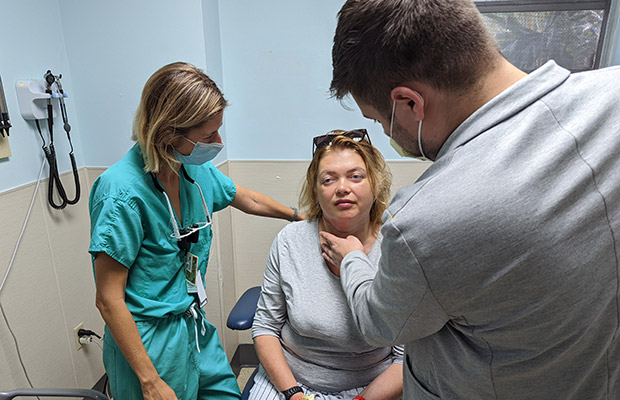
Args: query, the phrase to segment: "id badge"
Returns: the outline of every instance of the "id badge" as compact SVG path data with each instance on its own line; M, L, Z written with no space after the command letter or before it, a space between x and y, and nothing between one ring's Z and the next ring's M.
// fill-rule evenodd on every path
M187 252L184 265L185 277L186 285L188 293L197 293L197 288L196 284L197 280L198 262L198 257L189 252Z
M200 272L198 269L197 274L197 290L198 300L200 308L204 307L208 302L206 291L204 286L203 285L203 280Z

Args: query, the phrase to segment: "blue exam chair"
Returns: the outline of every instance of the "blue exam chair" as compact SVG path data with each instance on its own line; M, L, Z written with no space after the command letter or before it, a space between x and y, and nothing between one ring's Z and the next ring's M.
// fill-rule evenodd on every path
M227 321L227 327L234 330L246 330L251 328L253 321L258 301L261 291L261 287L253 287L246 290L242 296L237 301L235 305L229 314ZM253 385L255 375L257 370L256 368L249 378L242 392L241 400L247 400L249 395L250 390Z

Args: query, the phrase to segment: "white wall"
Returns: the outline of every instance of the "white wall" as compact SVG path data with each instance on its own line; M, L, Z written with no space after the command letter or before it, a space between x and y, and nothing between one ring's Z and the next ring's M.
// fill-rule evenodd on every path
M108 0L104 1L60 0L61 26L65 37L72 78L76 84L73 91L75 95L75 113L79 115L82 122L80 134L86 138L82 151L88 166L108 166L119 160L132 145L130 139L133 116L139 101L142 88L150 75L163 65L176 61L186 61L204 69L206 61L202 6L200 0L186 0L181 3L164 0Z
M352 101L348 103L354 109L346 111L338 101L329 98L329 87L331 80L331 49L337 13L344 0L304 0L291 2L286 0L269 0L265 1L220 1L222 54L222 62L224 74L224 86L231 105L225 116L225 122L228 132L229 160L306 160L311 158L312 142L313 137L334 129L351 129L365 127L370 130L373 142L387 158L399 158L388 142L379 125L375 125L362 117Z
M3 38L2 53L0 57L0 70L12 125L9 139L12 155L9 159L0 159L0 192L36 180L43 158L42 144L33 121L25 121L21 116L17 101L15 85L18 80L42 80L45 72L50 68L54 74L63 73L62 82L68 93L72 95L73 79L69 66L58 4L57 0L44 1L32 0L13 0L2 2L0 13L2 20L0 24L0 37ZM70 169L69 148L64 131L56 124L55 144L60 169L64 171ZM76 114L74 97L70 96L66 102L69 113L69 118L75 132L79 132L81 128ZM82 165L85 159L81 150L83 142L81 134L74 134L72 138L78 164ZM46 124L41 124L47 141Z
M79 166L109 166L123 156L132 144L130 140L131 124L143 84L156 69L169 62L183 60L205 69L220 85L231 104L225 115L223 133L226 146L215 163L227 160L306 160L310 158L312 137L332 129L365 127L370 130L373 142L388 159L399 159L379 126L363 119L351 100L347 111L339 102L329 98L328 90L331 79L331 48L337 13L344 0L280 0L252 1L186 0L179 2L164 0L49 0L4 0L2 4L3 22L0 26L0 35L10 41L0 58L0 70L14 127L10 139L13 157L0 160L0 192L35 180L42 159L41 142L32 123L24 121L20 116L14 86L17 79L40 79L47 69L63 74L76 157ZM58 123L56 141L60 171L69 170L68 146ZM610 43L612 64L620 64L620 42L617 38L617 24L609 23L616 36ZM618 21L618 1L614 0L613 20Z

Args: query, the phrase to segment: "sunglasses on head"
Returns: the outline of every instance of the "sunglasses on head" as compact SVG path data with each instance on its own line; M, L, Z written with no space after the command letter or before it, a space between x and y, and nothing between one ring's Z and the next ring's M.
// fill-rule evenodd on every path
M339 133L330 133L319 136L313 138L313 156L318 148L331 146L333 140L339 136L343 136L351 139L358 142L364 140L371 144L369 136L366 129L357 129Z

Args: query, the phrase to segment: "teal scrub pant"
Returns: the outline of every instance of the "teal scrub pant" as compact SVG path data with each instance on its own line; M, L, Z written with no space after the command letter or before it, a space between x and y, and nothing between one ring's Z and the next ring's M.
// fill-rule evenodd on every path
M219 340L216 329L213 325L204 319L204 314L196 321L187 313L145 321L140 321L136 323L147 352L160 376L175 392L178 399L240 399L240 393L236 378L231 369L228 360ZM105 369L109 378L111 394L115 400L143 400L140 382L123 355L106 326L104 335L103 358ZM197 351L195 324L198 323L198 339L201 352ZM202 323L201 318L205 321L206 332L201 335Z

